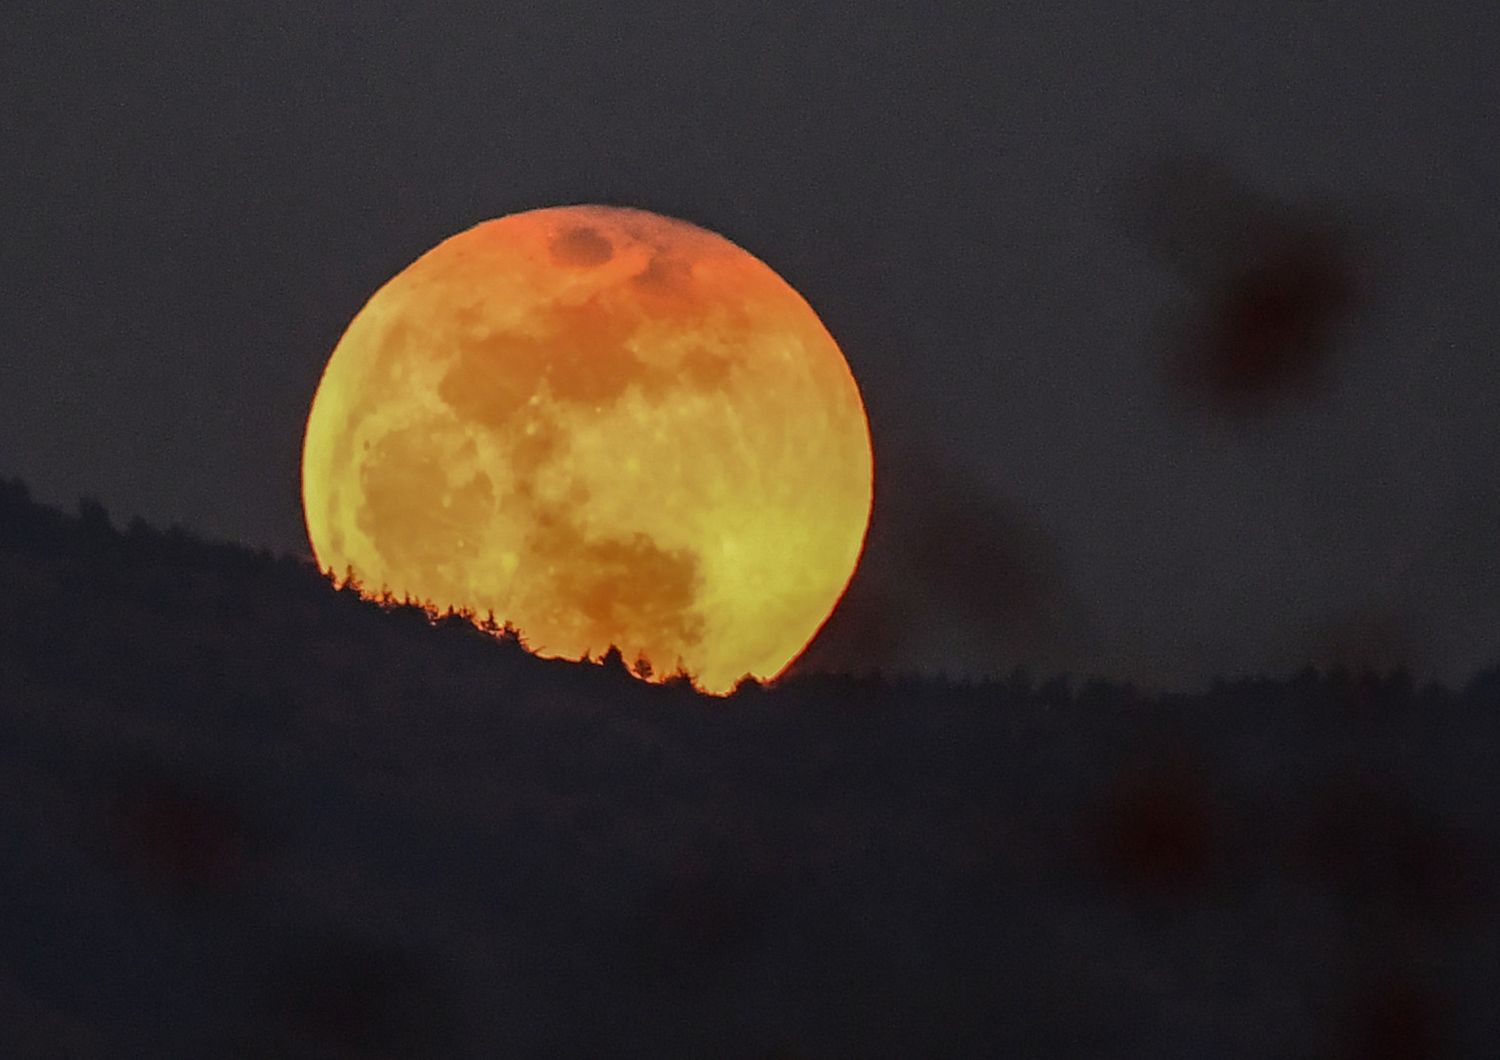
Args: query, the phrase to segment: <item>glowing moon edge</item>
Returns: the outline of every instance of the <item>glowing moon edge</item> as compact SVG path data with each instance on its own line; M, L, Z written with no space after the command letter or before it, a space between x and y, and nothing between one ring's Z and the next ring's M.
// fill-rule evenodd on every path
M820 630L849 584L864 547L873 502L874 462L868 417L848 362L809 304L767 265L729 240L687 222L624 207L580 205L530 210L481 223L436 245L378 289L351 322L329 359L310 408L303 448L302 491L309 541L321 569L353 573L366 595L394 594L507 622L541 655L581 659L615 645L629 659L647 659L656 681L683 670L705 691L726 693L744 676L770 681L784 673Z

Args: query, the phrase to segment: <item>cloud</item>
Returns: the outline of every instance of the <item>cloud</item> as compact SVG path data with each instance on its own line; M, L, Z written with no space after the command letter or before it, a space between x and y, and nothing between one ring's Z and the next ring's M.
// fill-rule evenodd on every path
M1278 199L1249 188L1225 166L1200 156L1177 156L1157 163L1130 195L1131 224L1182 284L1185 298L1163 315L1166 378L1181 398L1232 415L1262 415L1287 400L1321 396L1331 381L1334 357L1368 290L1367 253L1355 238L1353 225L1344 212L1322 203Z
M793 668L794 672L921 669L924 657L941 641L947 659L971 655L985 665L1065 668L1078 662L1090 639L1087 618L1066 576L1059 547L1030 516L948 462L909 451L907 464L881 469L865 554L848 591L824 628Z

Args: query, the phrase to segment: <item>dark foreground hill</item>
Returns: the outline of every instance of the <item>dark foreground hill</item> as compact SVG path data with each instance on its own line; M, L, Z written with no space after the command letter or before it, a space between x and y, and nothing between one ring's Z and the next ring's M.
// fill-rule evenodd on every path
M1494 899L1500 829L1500 671L1481 675L1460 694L1391 675L1320 674L1221 684L1198 696L1144 696L1114 684L1012 681L982 687L815 676L718 700L633 680L621 665L545 662L464 622L366 602L298 562L136 526L117 532L95 505L73 518L33 505L17 485L0 488L0 1056L217 1057L536 1056L1483 1057L1500 1041L1500 925Z

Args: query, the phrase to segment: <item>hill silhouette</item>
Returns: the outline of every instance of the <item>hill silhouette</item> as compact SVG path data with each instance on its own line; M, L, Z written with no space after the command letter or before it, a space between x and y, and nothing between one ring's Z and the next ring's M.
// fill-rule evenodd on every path
M683 682L641 683L615 651L598 663L536 659L513 633L336 588L310 564L135 523L119 530L93 502L73 517L33 503L19 482L0 485L0 1056L631 1056L1422 1057L1486 1055L1496 1034L1496 858L1500 835L1500 667L1458 690L1414 685L1405 674L1318 673L1218 682L1198 695L1158 695L1103 681L1035 680L1023 670L989 683L810 674L712 699Z

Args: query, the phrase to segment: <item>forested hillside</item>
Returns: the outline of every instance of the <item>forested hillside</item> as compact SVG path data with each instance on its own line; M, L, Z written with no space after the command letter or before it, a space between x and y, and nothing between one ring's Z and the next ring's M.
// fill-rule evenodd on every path
M1489 1055L1500 1032L1500 920L1494 903L1500 819L1500 668L1455 691L1388 674L1316 673L1219 683L1197 695L1155 695L1100 681L1024 673L986 685L888 677L808 676L713 699L682 681L645 685L614 655L599 663L535 659L513 635L336 589L309 564L136 524L117 529L96 504L72 517L38 506L13 482L0 491L0 1056L601 1056L1424 1057Z

